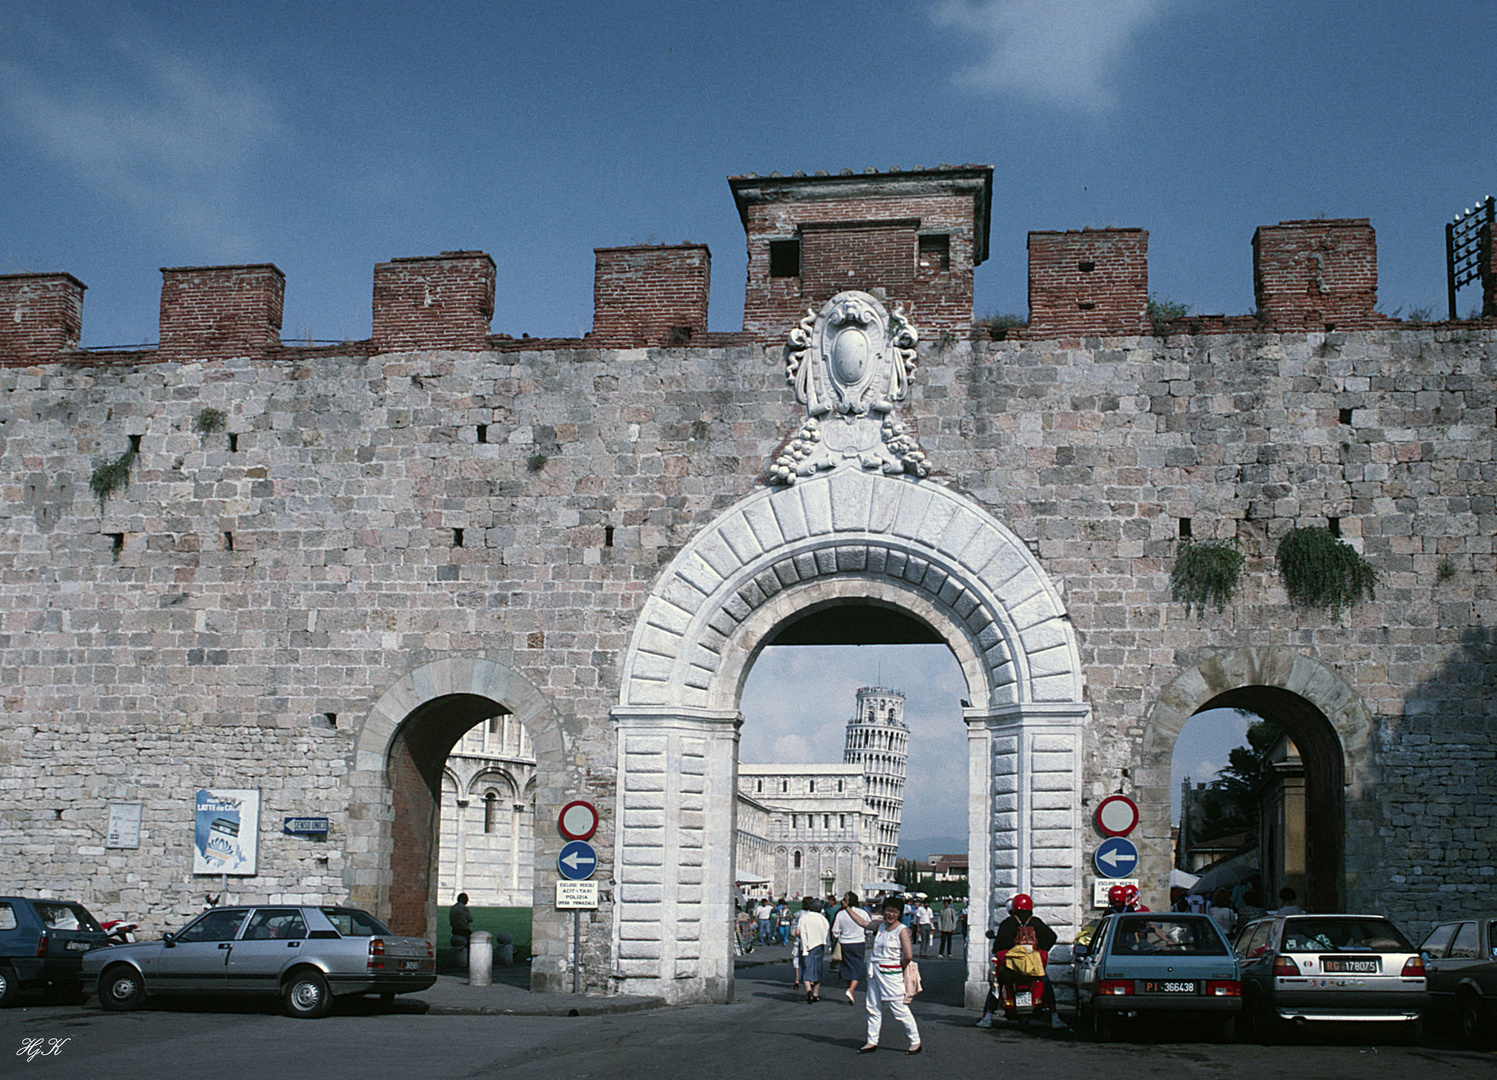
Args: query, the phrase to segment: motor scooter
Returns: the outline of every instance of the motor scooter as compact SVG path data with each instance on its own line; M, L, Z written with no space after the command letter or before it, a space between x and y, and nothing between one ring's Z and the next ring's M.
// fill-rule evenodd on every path
M1007 965L1007 949L994 954L993 967L990 979L994 998L1000 1003L1006 1020L1024 1025L1033 1017L1052 1008L1051 1003L1046 998L1044 977L1028 975ZM1048 964L1048 951L1036 951L1043 963Z
M140 928L138 923L121 920L110 920L100 924L107 936L107 944L111 946L121 944L134 943L137 939L134 932Z

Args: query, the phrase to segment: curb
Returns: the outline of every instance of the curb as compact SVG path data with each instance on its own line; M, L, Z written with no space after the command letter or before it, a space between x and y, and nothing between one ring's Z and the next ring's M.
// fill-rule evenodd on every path
M666 999L653 997L620 1000L616 998L590 998L571 1001L546 1002L532 1000L537 995L531 995L531 1000L520 1006L428 1004L426 1015L490 1015L576 1017L632 1013L666 1007Z

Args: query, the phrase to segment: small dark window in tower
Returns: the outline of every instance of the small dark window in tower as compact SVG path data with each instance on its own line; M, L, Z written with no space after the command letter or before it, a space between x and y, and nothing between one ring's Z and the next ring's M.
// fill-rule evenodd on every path
M816 787L816 783L814 779L808 780L808 789L809 793L815 793Z
M324 714L325 722L329 728L336 728L337 724L337 713L329 712Z
M1339 423L1345 425L1351 425L1353 421L1353 410L1349 408L1341 408L1339 411Z
M935 273L950 270L950 239L948 234L933 234L919 236L919 265L922 272Z
M124 533L107 533L110 544L112 559L117 560L123 549L124 543Z
M1328 530L1333 537L1341 537L1341 525L1339 517L1328 517L1327 522Z
M484 833L492 833L496 831L498 823L498 802L497 795L491 791L484 796Z
M464 528L452 528L452 546L456 548L460 548L464 546Z
M797 869L801 868L802 862L802 853L798 850L793 853L793 868Z
M231 552L234 551L234 541L232 531L226 531L223 533L224 545L224 550Z
M688 326L679 325L669 327L667 337L667 346L682 346L690 343L692 336L692 327Z
M1087 260L1078 263L1078 271L1082 273L1090 273L1095 271L1096 266L1095 261Z
M799 277L801 273L801 245L799 239L771 240L769 246L771 277Z
M611 548L614 544L614 526L609 525L604 527L604 546Z
M228 444L230 452L237 452L238 446L238 435L235 433L229 433L228 438Z
M763 780L759 778L756 782L756 793L762 793L763 789Z
M476 440L478 444L487 444L487 436L488 424L478 424L476 430Z
M131 446L131 452L138 455L140 451L141 435L137 434L133 434L128 436Z
M1178 536L1181 538L1192 538L1192 519L1188 518L1181 518L1178 522Z

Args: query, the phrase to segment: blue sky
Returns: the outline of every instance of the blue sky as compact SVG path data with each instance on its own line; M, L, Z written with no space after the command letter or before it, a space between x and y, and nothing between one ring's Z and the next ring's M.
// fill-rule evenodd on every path
M1495 188L1492 58L1497 6L1481 0L1332 2L1263 0L933 0L916 3L659 0L523 3L6 3L0 5L0 161L7 163L0 273L65 270L86 282L85 345L154 342L161 266L267 261L287 272L285 339L367 336L373 263L459 248L488 250L499 264L496 332L576 336L591 326L592 247L643 242L705 241L714 253L712 328L739 328L744 274L743 236L724 177L737 173L983 162L996 165L991 259L976 273L977 310L1024 312L1026 231L1114 225L1149 228L1153 291L1207 313L1252 310L1250 238L1256 225L1317 216L1370 216L1379 236L1381 309L1444 308L1443 223Z

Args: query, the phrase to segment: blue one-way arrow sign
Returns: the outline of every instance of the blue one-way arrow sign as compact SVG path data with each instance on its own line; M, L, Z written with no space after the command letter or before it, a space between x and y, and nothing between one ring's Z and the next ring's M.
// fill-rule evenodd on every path
M558 857L558 868L563 877L572 880L585 880L591 877L596 868L597 858L595 850L589 843L582 841L570 841L562 849Z
M1136 846L1127 837L1115 836L1104 841L1097 849L1094 856L1094 864L1099 874L1108 878L1122 878L1131 876L1139 861L1139 854Z

